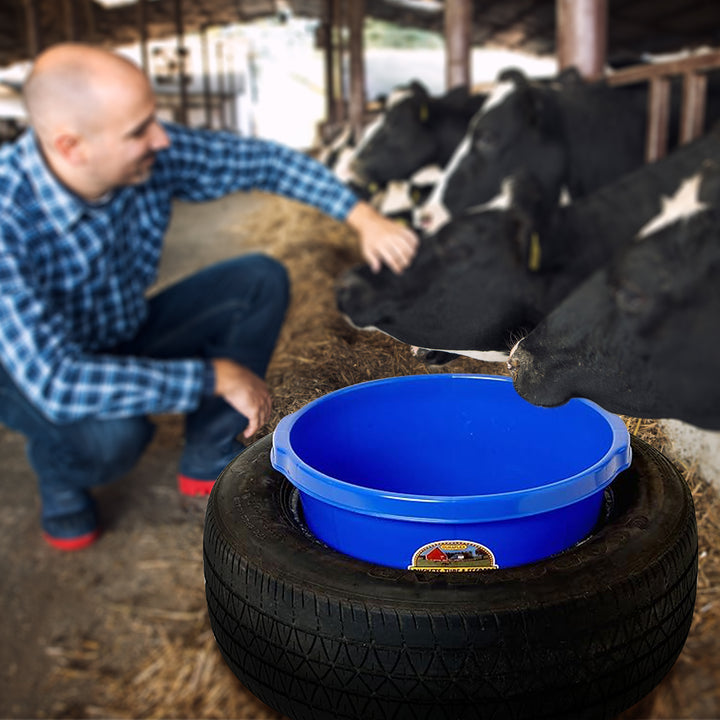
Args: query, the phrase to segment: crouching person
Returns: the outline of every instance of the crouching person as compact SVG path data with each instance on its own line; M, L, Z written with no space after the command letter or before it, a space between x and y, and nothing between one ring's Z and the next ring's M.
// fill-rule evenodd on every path
M133 63L117 55L86 45L68 44L52 47L39 56L23 88L31 128L0 152L0 422L26 436L28 458L38 478L43 536L52 546L69 551L90 545L101 533L90 488L122 478L136 463L153 436L152 413L185 413L185 445L179 465L178 485L180 493L206 495L223 467L244 448L239 438L255 434L270 417L271 397L263 378L283 321L289 295L287 272L277 261L261 254L242 256L211 266L148 298L147 290L155 281L173 200L206 201L240 190L258 189L280 194L314 206L356 229L364 258L376 270L383 264L400 273L416 253L417 237L374 212L314 160L279 144L220 132L193 130L157 121L153 94L147 78Z

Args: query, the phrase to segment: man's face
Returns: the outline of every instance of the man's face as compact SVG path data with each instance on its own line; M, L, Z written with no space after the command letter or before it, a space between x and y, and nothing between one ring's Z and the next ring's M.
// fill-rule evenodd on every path
M105 101L95 128L85 136L88 171L93 174L99 185L105 188L105 193L119 186L140 184L150 177L156 153L170 145L169 138L155 116L155 99L149 84L146 79L138 74L136 82L128 83L119 93L116 89L111 99Z

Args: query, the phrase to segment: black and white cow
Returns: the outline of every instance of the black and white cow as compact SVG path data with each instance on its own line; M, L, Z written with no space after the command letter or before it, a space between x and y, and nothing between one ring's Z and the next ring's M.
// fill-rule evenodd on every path
M500 74L497 85L471 122L467 132L444 171L444 176L425 205L418 209L415 224L431 234L451 218L469 208L489 201L500 192L504 181L521 169L531 172L539 180L544 203L548 208L556 205L564 194L576 200L644 164L647 109L647 89L645 84L612 88L604 82L585 82L573 69L562 72L554 82L529 80L519 70L511 69Z
M442 96L432 96L421 82L413 81L407 85L397 88L388 96L383 113L368 127L352 152L346 154L342 166L337 171L340 178L358 185L383 187L392 180L405 180L422 168L431 165L444 166L450 158L464 135L471 119L482 105L486 95L470 94L466 86L455 87Z
M414 263L400 276L384 270L374 274L364 265L351 270L339 280L336 295L339 308L356 327L380 330L410 345L476 356L489 351L494 353L486 359L501 359L521 334L528 332L581 283L637 234L652 230L651 221L708 159L720 160L720 129L702 138L679 149L656 163L645 165L634 172L551 215L543 215L542 193L531 176L521 175L506 183L508 203L464 214L443 227L437 234L422 241Z
M679 419L706 429L720 430L720 335L717 328L720 317L720 164L708 160L701 172L685 181L674 196L666 200L661 213L603 268L597 271L552 311L513 351L509 364L518 392L534 404L558 405L575 396L587 397L611 411L638 417Z

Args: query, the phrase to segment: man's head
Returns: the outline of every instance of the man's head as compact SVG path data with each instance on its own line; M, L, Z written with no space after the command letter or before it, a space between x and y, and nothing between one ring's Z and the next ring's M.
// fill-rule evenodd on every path
M147 78L139 68L127 59L99 48L78 44L60 44L49 49L38 57L24 87L24 95L29 117L50 167L65 184L82 197L92 201L119 186L141 183L149 177L155 153L169 145L168 137L155 118L155 99Z

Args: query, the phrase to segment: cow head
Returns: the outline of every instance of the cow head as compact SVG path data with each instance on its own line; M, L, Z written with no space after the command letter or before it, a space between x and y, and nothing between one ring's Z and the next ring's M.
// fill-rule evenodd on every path
M436 146L436 141L430 125L430 108L431 96L423 84L414 80L409 85L394 89L387 99L382 113L366 130L349 161L349 167L354 176L365 184L385 185L392 180L407 178L416 170L432 161Z
M365 132L350 160L350 168L355 178L363 183L383 186L390 181L409 178L415 171L428 164L439 163L444 165L466 128L470 115L467 108L480 106L479 96L476 104L469 104L469 95L467 86L456 87L440 98L432 97L421 82L413 81L407 86L396 88L386 100L383 113ZM450 137L450 147L445 147Z
M339 281L336 294L339 309L356 327L380 330L410 345L449 351L498 351L507 353L513 334L536 323L537 296L545 291L545 277L528 266L527 250L533 243L525 237L532 232L532 222L522 207L512 206L506 209L494 209L464 215L445 226L439 233L422 241L418 253L411 266L399 276L386 269L374 274L366 265L349 270Z
M706 198L705 209L665 226L650 236L640 234L631 244L572 293L513 350L509 363L517 391L531 402L542 405L558 405L573 397L587 397L613 412L642 417L672 417L710 429L720 429L720 381L716 380L720 359L720 341L716 327L720 313L720 218L718 214L718 174L714 172L700 190L699 199Z
M516 70L509 70L500 75L498 84L471 121L468 131L445 169L444 175L425 204L417 210L414 224L428 232L434 232L452 217L471 207L481 205L490 201L501 192L503 182L523 167L537 177L543 189L544 201L549 206L557 204L566 173L566 152L560 114L554 101L554 90L548 86L529 82L523 74Z

